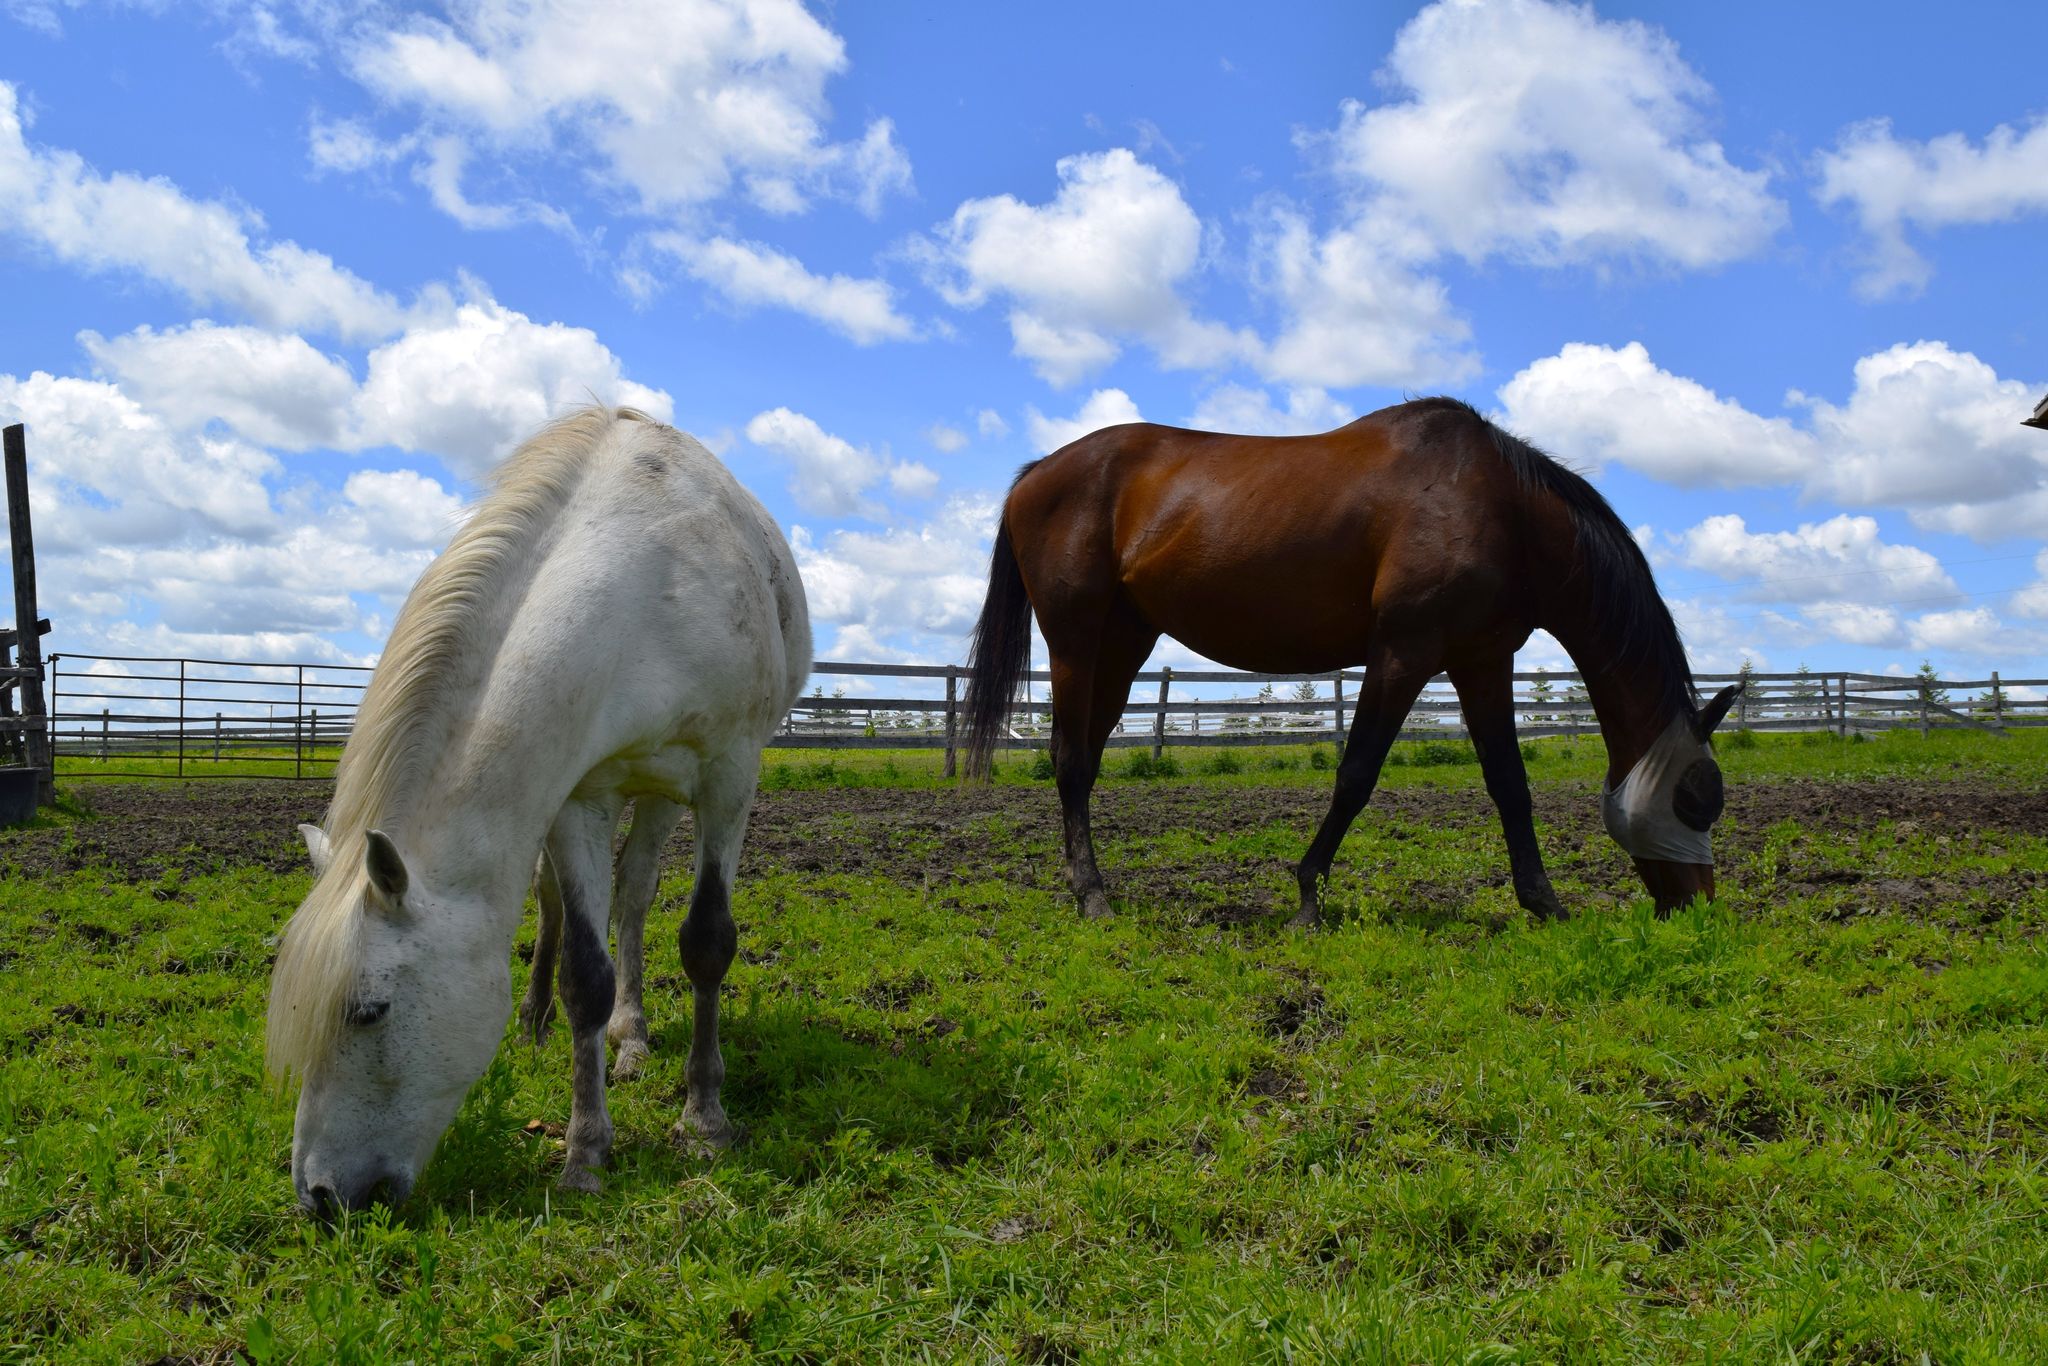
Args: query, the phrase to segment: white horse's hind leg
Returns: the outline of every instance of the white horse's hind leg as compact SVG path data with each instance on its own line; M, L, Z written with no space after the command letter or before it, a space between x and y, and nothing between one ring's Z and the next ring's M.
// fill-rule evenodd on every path
M537 864L534 886L538 905L538 923L528 986L518 1012L521 1029L536 1048L544 1045L555 1013L554 980L562 927L562 896L546 857L542 855Z
M757 756L750 762L707 765L700 782L696 807L695 884L689 913L678 934L682 961L692 986L694 1017L692 1043L686 1066L687 1096L673 1133L685 1151L708 1153L728 1147L737 1133L723 1109L720 1092L725 1073L718 1037L719 989L737 949L737 931L730 910L730 891L758 774Z
M649 1052L650 1042L643 1002L644 933L646 918L657 891L661 850L679 822L683 809L678 803L643 796L636 801L631 829L615 869L612 912L616 938L614 957L616 984L614 1002L606 1033L615 1050L611 1080L617 1082L636 1075Z
M559 814L547 840L547 855L561 892L563 950L559 974L562 1002L572 1030L573 1094L564 1169L559 1183L565 1188L595 1192L603 1186L596 1172L607 1164L614 1135L605 1100L605 1030L614 998L614 970L606 942L611 883L608 873L610 838L619 811L616 805L603 810L573 801Z

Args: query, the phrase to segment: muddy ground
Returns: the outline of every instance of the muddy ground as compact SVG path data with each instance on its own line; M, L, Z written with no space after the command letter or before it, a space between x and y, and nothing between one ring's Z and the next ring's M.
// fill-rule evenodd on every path
M990 877L1043 888L1059 887L1057 799L1047 786L920 790L848 788L762 792L751 825L740 875L770 871L878 876L935 889ZM1291 864L1325 812L1328 792L1319 786L1105 785L1095 798L1095 832L1115 894L1142 902L1183 906L1201 919L1239 922L1291 909ZM306 866L294 827L320 818L330 790L323 784L215 780L179 786L111 783L69 785L94 818L69 827L0 833L0 880L99 868L135 883L253 864L288 872ZM2048 789L2012 789L1968 782L1824 782L1797 779L1732 786L1716 843L1726 877L1753 861L1775 825L1793 820L1805 831L1851 833L1881 824L1985 851L2002 836L2048 832ZM1772 867L1787 894L1823 893L1847 915L1888 909L1995 920L2011 903L2048 886L2048 872L1986 873L1960 868L1937 876L1887 877L1826 862L1794 839ZM1501 854L1500 866L1447 884L1382 876L1378 881L1391 902L1439 908L1464 903L1478 888L1507 881L1494 811L1482 792L1408 789L1377 793L1360 824L1395 842L1427 830L1470 828ZM1595 796L1575 785L1546 785L1534 792L1545 852L1553 876L1598 904L1635 894L1632 875L1601 829ZM1280 822L1300 838L1284 857L1250 856L1220 845L1221 837ZM690 828L687 818L668 851L672 864L688 861ZM1169 850L1151 843L1166 831L1182 832ZM1355 845L1339 864L1360 858Z

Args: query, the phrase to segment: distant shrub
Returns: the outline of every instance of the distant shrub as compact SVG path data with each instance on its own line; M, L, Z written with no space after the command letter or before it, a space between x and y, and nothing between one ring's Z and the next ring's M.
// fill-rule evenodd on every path
M1156 762L1148 751L1134 748L1127 756L1123 765L1123 776L1142 779L1179 776L1181 770L1175 758L1169 753L1163 754Z
M1029 772L1029 776L1038 781L1054 779L1056 772L1055 764L1049 749L1041 749L1034 753Z
M1733 732L1720 737L1719 743L1722 748L1733 750L1751 750L1757 748L1759 741L1756 733L1748 729L1738 729Z
M1238 755L1228 749L1219 749L1212 752L1203 763L1201 771L1213 775L1224 775L1242 773L1243 765Z
M1410 761L1420 766L1463 765L1477 762L1476 752L1469 743L1449 740L1425 740L1416 744Z
M1300 768L1300 759L1288 754L1272 754L1264 757L1259 764L1260 770L1277 772L1294 770Z
M1521 756L1525 764L1537 762L1542 750L1532 741L1522 741L1519 746Z
M1309 767L1317 771L1326 771L1334 767L1334 756L1330 749L1320 745L1312 748L1309 754Z

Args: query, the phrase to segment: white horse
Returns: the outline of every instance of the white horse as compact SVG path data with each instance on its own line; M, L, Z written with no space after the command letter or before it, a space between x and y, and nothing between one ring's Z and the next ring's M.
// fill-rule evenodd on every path
M538 859L543 929L524 1015L538 1039L553 1008L547 977L559 941L561 995L573 1036L574 1094L562 1184L595 1191L613 1139L603 1076L608 1022L626 1072L647 1049L639 992L639 921L652 897L658 850L686 804L696 812L695 887L679 941L696 1008L679 1138L722 1147L733 1134L719 1098L718 989L737 947L729 894L765 744L798 694L810 667L810 628L800 577L787 543L763 507L696 440L630 410L587 407L544 428L498 469L487 497L410 594L362 701L323 828L308 835L317 881L284 933L272 982L266 1041L273 1075L301 1078L291 1166L300 1204L318 1216L405 1196L501 1040L510 1010L510 949ZM620 975L606 950L612 834L629 799L638 811L620 870Z

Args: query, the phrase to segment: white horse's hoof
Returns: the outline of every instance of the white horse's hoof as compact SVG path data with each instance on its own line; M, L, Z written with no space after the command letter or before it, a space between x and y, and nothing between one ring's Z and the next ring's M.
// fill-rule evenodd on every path
M598 1172L587 1167L573 1165L565 1167L556 1184L558 1189L596 1195L603 1191L603 1181Z
M645 1041L629 1038L619 1044L610 1075L613 1082L619 1082L631 1079L638 1075L651 1050Z
M721 1116L715 1124L707 1124L692 1118L680 1119L671 1131L672 1141L680 1153L687 1157L705 1159L714 1158L731 1147L738 1135L737 1128Z

